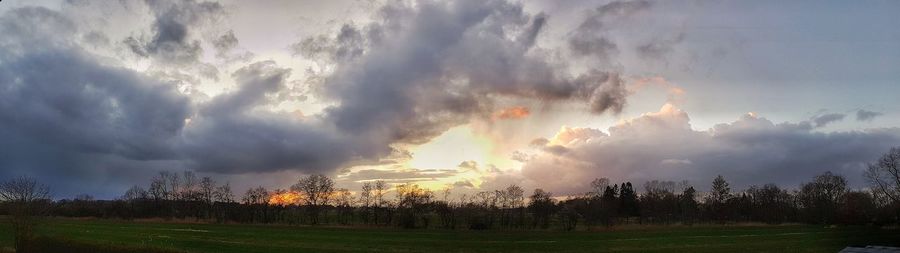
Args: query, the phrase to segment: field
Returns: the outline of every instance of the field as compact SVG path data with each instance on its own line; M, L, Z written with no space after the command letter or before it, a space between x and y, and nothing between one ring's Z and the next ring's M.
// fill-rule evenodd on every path
M46 221L38 229L38 235L97 245L160 248L188 252L564 252L836 252L848 245L864 245L869 244L900 245L900 230L857 227L827 227L798 225L770 226L699 226L645 227L623 228L605 231L482 231L406 230L386 228L356 228L247 225L225 225L95 220L57 220ZM3 225L0 235L0 246L8 248L13 244L9 226Z

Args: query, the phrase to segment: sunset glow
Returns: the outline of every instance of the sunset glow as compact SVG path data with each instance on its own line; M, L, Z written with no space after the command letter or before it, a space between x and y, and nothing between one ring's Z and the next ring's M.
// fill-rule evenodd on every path
M900 223L900 0L849 1L713 0L0 0L0 252L378 252L816 252L899 251Z
M272 205L277 205L281 206L292 205L300 204L302 199L303 199L301 193L292 191L284 191L280 192L273 193L269 198L268 203Z
M734 2L686 5L662 1L387 1L228 1L50 1L2 1L0 10L0 121L0 177L26 174L47 180L63 192L76 191L112 198L164 171L187 171L222 182L230 182L236 193L254 189L290 189L300 177L321 174L335 179L334 185L357 195L364 183L384 182L390 191L407 182L434 191L447 188L460 195L515 185L567 195L584 193L594 177L640 184L649 180L704 181L718 175L733 176L735 188L773 179L776 184L792 185L828 169L847 175L852 187L865 187L864 167L878 152L900 142L896 81L900 76L891 66L900 66L892 6L853 6L860 16L838 4L811 7L800 3ZM304 201L298 192L280 192L267 197L270 204L283 205Z

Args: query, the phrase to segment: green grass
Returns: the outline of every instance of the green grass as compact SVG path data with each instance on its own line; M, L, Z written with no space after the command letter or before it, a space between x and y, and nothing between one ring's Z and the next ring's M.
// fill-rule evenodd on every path
M578 231L571 232L551 231L489 231L407 230L384 228L341 228L284 226L142 223L106 220L74 220L54 219L43 223L38 229L38 235L75 241L119 247L147 247L171 249L190 252L563 252L836 252L846 246L871 244L888 245L900 245L900 230L859 227L845 227L829 228L818 226L736 226L650 227L598 232ZM7 225L0 230L0 246L9 246L13 242Z

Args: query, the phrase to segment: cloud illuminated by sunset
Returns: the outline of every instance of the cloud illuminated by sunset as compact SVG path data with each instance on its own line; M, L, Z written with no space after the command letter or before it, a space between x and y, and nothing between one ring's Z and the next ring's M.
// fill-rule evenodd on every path
M203 1L2 1L0 11L0 178L26 174L48 182L61 192L84 192L111 198L165 170L190 171L234 184L235 192L261 186L270 189L288 189L301 175L322 174L335 178L337 187L357 191L363 183L383 179L393 185L417 183L428 189L489 190L514 184L561 193L578 193L595 176L620 180L705 180L726 173L736 186L776 179L790 185L827 169L845 173L853 186L861 186L863 165L887 147L900 144L900 86L898 30L893 19L896 2L855 6L847 13L848 3L811 4L800 2L739 1L688 6L664 1L363 1L343 0L312 2ZM271 196L270 203L291 203L301 196L289 192Z
M498 119L521 119L529 116L530 112L528 108L523 106L517 106L513 107L502 109L494 113L494 117Z

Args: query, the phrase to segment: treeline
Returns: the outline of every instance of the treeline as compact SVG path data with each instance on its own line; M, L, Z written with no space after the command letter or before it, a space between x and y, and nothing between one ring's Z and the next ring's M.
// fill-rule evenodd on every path
M676 224L756 222L772 224L789 223L874 225L900 224L900 202L897 198L899 189L891 177L899 175L900 149L893 149L879 161L870 165L865 177L874 185L868 190L850 190L844 177L828 172L817 176L792 191L773 184L752 186L740 191L733 190L723 176L714 177L708 192L701 194L688 182L649 181L638 188L630 182L614 183L604 178L592 180L590 191L574 196L557 196L541 189L535 189L529 194L521 186L511 185L504 189L452 196L449 191L434 192L410 183L392 187L383 181L366 182L354 195L350 190L335 188L333 180L323 175L312 175L302 178L288 189L270 190L260 187L249 189L238 197L231 190L229 184L218 184L209 177L200 178L192 172L177 173L163 172L153 178L147 188L134 186L117 200L96 200L86 195L67 200L49 202L46 214L52 216L133 219L159 218L164 219L191 219L199 221L222 223L245 223L316 224L367 226L393 226L406 228L483 229L555 229L570 230L578 228L608 227L623 224Z
M118 200L95 200L85 194L70 200L60 200L52 203L48 214L53 216L134 219L152 218L175 219L189 219L212 222L394 226L410 228L481 229L543 229L554 228L570 230L580 227L614 226L620 224L676 224L758 222L773 224L801 222L816 224L897 224L899 205L870 191L850 191L844 177L827 172L800 186L798 190L790 191L773 184L754 186L739 192L733 192L722 175L714 179L710 191L702 196L687 182L651 181L644 184L641 193L629 182L613 184L606 179L596 179L591 184L593 190L577 196L555 197L552 193L537 189L527 195L521 187L512 185L504 189L451 198L449 192L436 193L412 184L402 184L391 189L382 181L366 183L355 197L348 189L335 189L332 179L321 175L304 177L288 190L270 190L260 187L248 190L237 200L227 184L217 186L209 177L196 180L192 172L177 174L165 172L154 178L148 190L133 186Z

